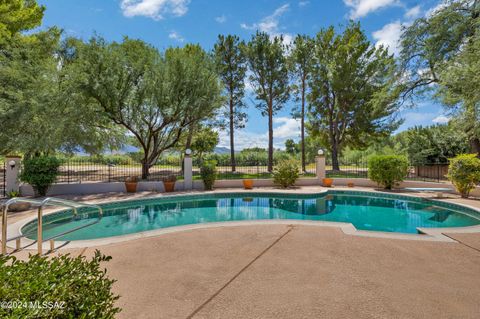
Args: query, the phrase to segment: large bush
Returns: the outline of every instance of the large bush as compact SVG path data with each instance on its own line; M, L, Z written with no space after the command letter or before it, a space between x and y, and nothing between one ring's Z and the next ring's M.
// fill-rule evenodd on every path
M20 176L20 180L29 184L34 188L35 194L41 196L45 196L49 188L55 181L59 173L59 168L61 163L60 160L54 157L46 156L38 156L40 157L35 157L24 160L22 170Z
M216 161L211 160L209 161L204 161L201 165L200 170L200 174L204 184L206 190L212 190L213 188L214 183L216 179Z
M475 154L461 154L450 160L449 168L447 176L448 178L460 193L462 197L468 197L471 190L475 188L480 182L480 159L477 158Z
M66 255L50 258L43 256L33 255L25 262L12 257L0 256L0 301L2 305L0 312L0 318L113 318L121 310L113 305L119 297L111 292L112 285L115 281L107 277L106 272L100 265L101 262L107 261L112 258L102 255L97 250L92 260L87 260L83 255L75 258Z
M299 165L297 161L292 159L286 160L281 160L275 168L273 173L274 183L283 187L286 188L294 185L299 176Z
M391 155L377 155L369 158L368 165L368 176L372 181L376 182L381 186L387 189L391 189L396 184L400 182L404 179L408 172L408 161L405 156Z

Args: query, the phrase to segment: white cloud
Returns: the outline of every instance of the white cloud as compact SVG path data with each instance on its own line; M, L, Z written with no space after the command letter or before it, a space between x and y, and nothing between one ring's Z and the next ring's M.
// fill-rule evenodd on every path
M180 42L184 42L184 40L185 40L183 36L182 36L177 32L173 30L173 31L170 32L168 36L169 38Z
M401 5L401 2L398 0L343 0L346 6L351 8L349 15L351 19L357 19L366 16L370 13L386 7L397 5Z
M421 13L421 9L420 4L409 9L405 12L404 17L407 19L415 19L419 17Z
M399 41L402 31L402 25L399 20L395 22L386 25L381 29L373 32L373 38L377 41L376 44L377 47L381 45L389 48L390 53L398 54L400 50L400 45Z
M300 134L300 122L299 120L287 117L279 117L273 119L273 123L276 124L280 124L280 125L274 128L274 132L273 134L275 138L285 139L290 138L298 138Z
M284 41L285 44L289 44L293 41L293 36L287 33L281 32L280 23L280 19L290 8L290 4L285 4L273 11L273 14L263 18L260 22L249 25L245 23L240 24L241 28L248 30L257 30L268 33L271 37L283 35Z
M308 5L309 3L310 5L310 1L299 1L298 6L300 7L304 7Z
M120 5L124 15L128 17L141 16L145 16L151 18L155 20L160 20L164 18L164 15L170 14L174 16L182 16L186 14L188 10L188 5L191 0L122 0Z
M227 21L227 17L224 15L222 15L215 18L215 20L216 22L221 24L226 22Z
M444 115L440 115L436 117L432 120L433 123L440 124L444 124L448 123L450 119L446 116Z

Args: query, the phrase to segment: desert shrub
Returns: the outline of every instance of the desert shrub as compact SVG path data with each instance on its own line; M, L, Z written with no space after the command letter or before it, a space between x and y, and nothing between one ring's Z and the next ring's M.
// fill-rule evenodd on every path
M299 176L299 165L297 161L292 159L287 160L279 161L278 165L275 167L273 175L274 183L281 186L285 188L294 185Z
M468 197L471 190L475 188L480 182L480 159L477 158L475 154L461 154L450 160L449 168L447 176L448 178L460 193L462 197Z
M112 285L115 281L107 277L105 270L101 267L100 263L112 259L96 251L94 256L90 261L83 256L73 258L68 255L50 258L45 256L31 255L27 261L19 260L12 256L0 256L0 302L10 306L0 308L0 318L113 318L121 310L113 305L119 297L111 292Z
M45 196L49 188L55 181L59 173L59 167L61 163L56 157L44 156L40 156L38 157L34 157L24 160L23 164L23 168L20 175L20 180L29 184L34 188L35 194L41 196Z
M386 189L390 189L396 184L400 182L404 179L408 172L408 161L405 156L393 155L377 155L369 158L368 165L368 177L373 181L384 187Z
M204 184L206 190L212 190L216 179L216 167L217 163L213 160L208 160L210 161L206 161L202 162L200 169L200 174Z

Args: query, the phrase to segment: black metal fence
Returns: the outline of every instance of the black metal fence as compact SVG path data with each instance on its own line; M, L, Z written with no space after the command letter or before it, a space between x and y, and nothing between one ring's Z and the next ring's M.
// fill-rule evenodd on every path
M60 173L55 183L71 183L94 182L121 182L130 177L136 177L140 178L142 174L142 164L132 159L124 159L120 162L115 163L89 157L82 158L78 157L63 159L60 169ZM155 165L150 168L148 179L150 181L160 181L170 176L175 176L179 179L183 178L182 166L182 162L180 158L168 158L160 158Z
M236 165L235 170L232 170L232 166L229 158L219 158L215 159L216 164L217 180L249 179L268 179L273 178L273 172L278 161L274 161L273 171L269 171L268 166L266 161L252 158L251 160L243 161L239 164ZM306 167L306 172L301 172L301 177L315 177L315 172L316 170L315 163L309 163ZM200 179L200 161L194 161L193 174L194 179Z
M356 160L351 160L340 158L339 161L339 170L334 170L330 159L327 159L326 168L326 176L332 178L368 178L368 162L367 158L363 158ZM426 181L433 182L442 182L447 181L446 175L448 172L448 164L433 163L431 164L418 165L410 163L406 180Z
M124 158L120 161L110 162L106 159L90 157L63 158L59 176L55 183L109 182L123 182L126 178L135 176L140 178L142 174L142 167L139 162L129 158ZM244 161L233 170L229 158L223 159L216 159L217 165L217 180L244 179L266 179L273 178L273 173L268 171L268 167L265 161L254 159L250 161ZM334 170L330 161L327 157L326 168L326 176L332 178L368 178L368 162L367 158L352 160L339 158L339 170ZM179 157L168 157L159 159L155 165L150 168L148 181L160 181L173 175L178 179L183 179L183 159ZM447 180L446 176L448 169L448 164L431 164L427 165L410 165L406 180L441 182ZM301 173L301 178L316 177L316 163L307 163L306 171ZM0 196L5 196L5 163L0 168ZM193 179L200 180L200 161L194 158L193 169Z

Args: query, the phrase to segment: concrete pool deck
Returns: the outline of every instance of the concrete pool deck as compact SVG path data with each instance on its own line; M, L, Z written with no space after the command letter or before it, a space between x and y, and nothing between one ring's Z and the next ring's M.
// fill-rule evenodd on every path
M123 309L118 318L424 318L479 318L480 311L480 234L447 234L458 242L441 242L402 240L353 236L345 234L338 228L298 225L252 225L190 230L102 246L100 251L114 258L106 265L109 276L118 280L113 289L121 295L118 305ZM63 249L59 253L94 255L95 246L84 249ZM461 203L480 208L480 201L451 198L443 200ZM12 215L11 222L27 217L31 212ZM77 200L102 201L102 196L88 196ZM108 199L125 196L109 194ZM25 257L27 252L19 252L18 257ZM150 194L135 194L136 198Z

